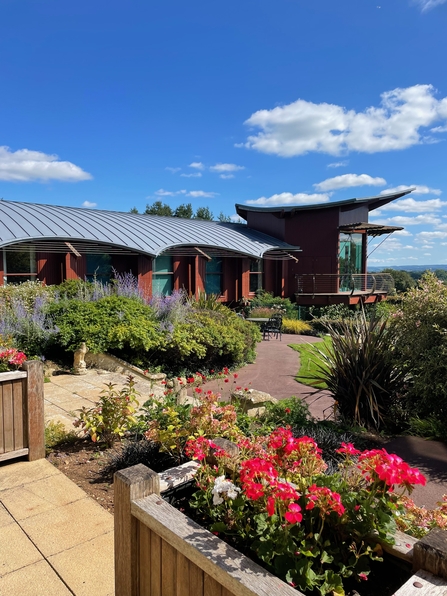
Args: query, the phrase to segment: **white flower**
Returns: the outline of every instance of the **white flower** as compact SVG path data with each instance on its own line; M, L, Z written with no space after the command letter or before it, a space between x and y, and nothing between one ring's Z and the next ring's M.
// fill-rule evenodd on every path
M237 498L237 493L241 490L237 487L230 481L225 479L225 475L223 475L215 479L214 486L212 490L213 498L213 504L216 505L223 504L224 500L221 495L222 493L226 494L228 498L233 499Z

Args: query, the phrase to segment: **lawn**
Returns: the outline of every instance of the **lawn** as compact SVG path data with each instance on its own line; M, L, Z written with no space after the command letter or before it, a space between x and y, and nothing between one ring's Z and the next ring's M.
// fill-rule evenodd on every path
M321 389L327 388L327 384L322 381L318 383L317 363L319 359L317 350L326 351L331 344L331 339L329 336L325 336L323 342L316 344L296 344L289 346L300 353L300 368L296 377L297 381L304 384Z

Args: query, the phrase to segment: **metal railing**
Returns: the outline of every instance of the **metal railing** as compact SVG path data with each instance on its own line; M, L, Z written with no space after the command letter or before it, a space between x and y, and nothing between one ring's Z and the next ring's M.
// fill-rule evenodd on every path
M337 294L341 293L356 294L390 294L394 292L394 281L391 274L383 273L367 273L363 274L298 274L295 276L297 281L297 294Z

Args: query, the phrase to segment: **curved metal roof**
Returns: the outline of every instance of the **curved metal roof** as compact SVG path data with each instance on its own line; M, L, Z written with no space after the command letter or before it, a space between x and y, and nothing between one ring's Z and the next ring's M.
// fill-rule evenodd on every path
M97 248L113 247L129 252L144 254L154 257L163 253L181 249L184 255L188 247L208 248L215 254L220 251L241 254L256 258L269 255L280 257L300 248L249 228L244 224L235 224L139 214L17 202L0 200L0 248L20 244L44 251L54 249L57 242L62 243L60 250L68 251L63 242L69 242L77 249L88 252L88 247Z
M342 210L358 205L367 204L369 211L376 209L392 201L402 197L412 192L414 187L400 191L377 196L362 198L355 198L344 200L324 203L297 205L271 206L261 206L241 204L236 204L236 213L242 218L247 219L247 212L272 213L276 212L286 214L311 210L317 210L330 209L336 207Z

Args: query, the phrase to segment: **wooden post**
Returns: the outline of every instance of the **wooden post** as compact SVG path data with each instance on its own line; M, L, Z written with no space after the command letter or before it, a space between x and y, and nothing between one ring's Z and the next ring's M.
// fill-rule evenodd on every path
M425 536L414 545L413 550L413 572L422 569L442 578L447 579L447 531L438 528L434 528Z
M158 474L154 472L141 463L116 473L114 477L114 500L115 504L114 517L115 570L115 592L117 596L138 596L139 590L138 521L131 514L131 502L136 499L143 498L151 494L160 494L160 483Z
M28 447L29 451L28 458L29 461L34 461L45 457L45 433L44 410L44 382L43 363L39 360L31 360L23 363L23 369L27 372L26 385L26 402L25 406L26 424L28 439Z

